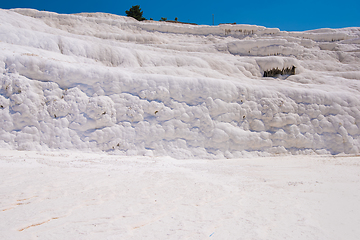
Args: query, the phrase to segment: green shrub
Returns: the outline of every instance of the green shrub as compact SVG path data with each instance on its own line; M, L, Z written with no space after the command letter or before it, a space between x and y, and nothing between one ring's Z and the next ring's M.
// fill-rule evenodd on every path
M129 10L126 10L125 12L128 17L132 17L139 21L147 20L141 15L143 15L143 11L141 11L140 5L134 5L136 6L132 6Z

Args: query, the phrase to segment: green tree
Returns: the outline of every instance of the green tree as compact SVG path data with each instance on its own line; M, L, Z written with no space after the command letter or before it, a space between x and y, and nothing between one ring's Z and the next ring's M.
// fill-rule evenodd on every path
M125 12L128 17L132 17L139 21L147 20L141 15L143 15L143 11L141 11L140 5L134 5L136 6L132 6L129 10L126 10Z
M167 18L161 17L162 18L158 21L167 21Z

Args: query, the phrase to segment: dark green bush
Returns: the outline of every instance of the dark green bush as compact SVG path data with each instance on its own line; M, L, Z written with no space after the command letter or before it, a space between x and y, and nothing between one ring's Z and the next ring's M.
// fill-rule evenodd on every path
M128 17L132 17L139 21L147 20L141 15L143 15L143 11L141 11L140 5L134 5L136 6L132 6L129 10L126 10L125 12Z

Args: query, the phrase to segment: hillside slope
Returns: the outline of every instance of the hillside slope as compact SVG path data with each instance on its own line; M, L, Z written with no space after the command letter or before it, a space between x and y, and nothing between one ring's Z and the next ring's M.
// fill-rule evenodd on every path
M294 154L358 154L360 149L360 28L332 29L322 29L303 32L285 32L258 26L240 25L199 26L149 21L139 22L131 18L101 13L87 13L72 15L65 15L28 9L0 10L0 147L22 150L73 149L111 152L126 155L169 156L177 158L231 158L251 155ZM293 68L296 75L279 75L264 78L264 73L282 71Z

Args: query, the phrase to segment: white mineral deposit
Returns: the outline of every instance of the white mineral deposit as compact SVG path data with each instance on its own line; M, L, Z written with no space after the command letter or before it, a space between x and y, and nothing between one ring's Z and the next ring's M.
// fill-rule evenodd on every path
M102 13L60 14L29 9L0 10L0 239L277 239L341 239L354 240L360 237L360 34L360 28L320 29L301 32L288 32L273 28L240 24L212 26L150 21L139 22L132 18Z

